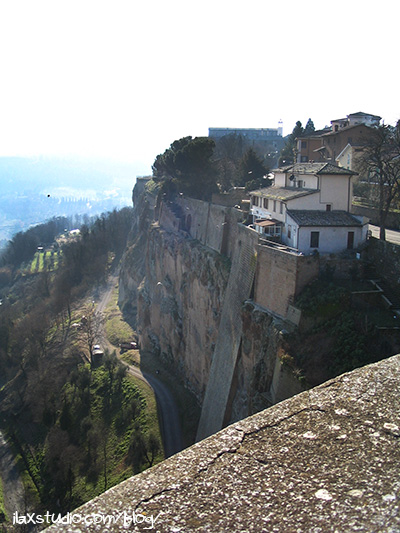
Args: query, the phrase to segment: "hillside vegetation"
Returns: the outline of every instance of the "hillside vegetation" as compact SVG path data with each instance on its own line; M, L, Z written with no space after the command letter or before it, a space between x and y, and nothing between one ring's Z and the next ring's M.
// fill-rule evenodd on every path
M92 345L100 340L89 335L102 335L102 330L88 327L98 319L92 302L102 290L110 272L117 267L131 226L132 209L127 208L101 216L92 226L82 226L79 236L58 241L57 253L33 250L19 262L10 248L3 256L3 271L7 274L2 277L0 316L0 423L16 454L25 482L29 506L34 509L62 512L72 509L129 476L142 470L162 458L160 439L154 401L149 414L148 395L130 377L114 353L105 352L103 359L94 360ZM27 236L21 235L18 239L31 238L32 232ZM106 331L108 322L99 321Z
M299 329L286 337L286 349L292 364L302 379L305 379L310 386L315 386L333 377L397 353L400 348L400 340L398 332L399 325L397 316L377 302L372 286L359 280L336 282L319 279L310 284L296 300L295 305L302 310L302 318Z

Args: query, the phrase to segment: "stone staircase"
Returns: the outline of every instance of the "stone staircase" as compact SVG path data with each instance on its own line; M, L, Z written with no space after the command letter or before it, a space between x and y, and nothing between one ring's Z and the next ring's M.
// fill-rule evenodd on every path
M395 312L400 313L400 292L398 289L394 288L385 281L383 280L379 280L374 284L383 291L383 295L390 309L394 310Z

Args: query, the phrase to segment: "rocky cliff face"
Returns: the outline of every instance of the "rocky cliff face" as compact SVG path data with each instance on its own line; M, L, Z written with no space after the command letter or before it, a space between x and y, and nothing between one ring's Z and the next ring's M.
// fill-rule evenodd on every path
M182 231L171 231L172 225L167 229L154 220L155 197L144 195L135 199L135 218L130 243L125 254L120 276L120 305L135 318L141 349L145 351L151 351L168 363L172 363L188 388L195 394L201 405L204 396L218 334L223 304L231 268L230 261L223 255L202 244ZM280 363L282 323L270 315L267 311L249 302L242 309L243 334L225 417L225 424L243 418L302 390L295 378L285 380L286 391L282 392L282 379L276 377L285 371ZM276 391L270 389L275 384Z
M289 365L285 364L286 354L283 341L283 334L288 324L273 316L264 309L256 305L251 301L246 301L242 309L242 317L243 329L241 343L225 420L225 425L244 418L303 391L304 387Z
M119 305L130 318L133 324L137 326L137 311L138 289L145 275L145 253L147 245L147 230L153 219L153 211L150 206L154 204L154 199L142 196L140 202L139 198L134 199L134 215L131 233L127 247L124 254L122 265L120 272L119 293Z
M139 288L138 301L138 332L142 350L151 350L169 362L174 363L187 384L201 401L204 392L217 336L222 304L229 273L229 263L219 254L203 246L197 241L164 231L157 225L153 225L148 232L147 242L145 276Z

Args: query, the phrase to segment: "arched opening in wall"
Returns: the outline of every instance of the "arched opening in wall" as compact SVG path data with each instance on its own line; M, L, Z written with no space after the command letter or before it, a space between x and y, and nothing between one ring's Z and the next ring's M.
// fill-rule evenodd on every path
M187 232L190 232L192 220L191 214L188 214L186 218L186 220L185 227Z

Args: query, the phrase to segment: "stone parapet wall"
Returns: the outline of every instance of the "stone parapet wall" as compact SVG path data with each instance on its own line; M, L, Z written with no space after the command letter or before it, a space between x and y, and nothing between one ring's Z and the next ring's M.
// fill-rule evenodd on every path
M338 377L316 388L298 395L237 423L115 487L76 510L74 516L87 517L88 523L53 525L48 532L93 532L144 531L147 526L160 533L175 531L188 533L241 531L256 532L327 532L372 531L386 533L400 531L399 499L400 429L400 397L398 393L400 378L400 355ZM108 518L108 525L90 522L92 516Z
M318 256L302 256L283 249L276 248L260 244L257 249L258 253L254 293L254 302L282 317L286 317L289 304L293 303L293 298L310 282L319 276L319 260Z
M176 215L168 204L162 203L160 207L159 218L158 216L158 221L161 227L167 231L177 234L182 230L182 220Z

